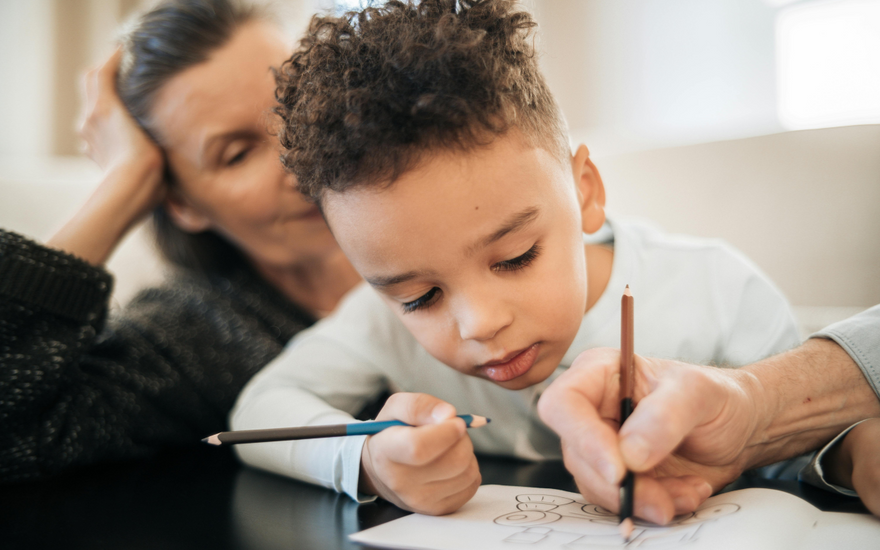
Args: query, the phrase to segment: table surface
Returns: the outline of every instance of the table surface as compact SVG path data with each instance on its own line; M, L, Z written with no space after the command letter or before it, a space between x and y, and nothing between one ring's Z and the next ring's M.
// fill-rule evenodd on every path
M345 495L241 466L229 449L207 448L183 451L168 451L146 461L97 466L50 480L0 487L0 547L6 549L29 548L84 548L95 549L154 548L271 549L312 548L324 550L363 548L347 540L349 534L407 515L403 511L383 501L358 506ZM490 457L479 457L483 483L552 488L576 492L575 485L559 460L535 463ZM833 494L793 481L767 480L745 475L727 489L758 487L780 489L805 499L822 510L867 513L858 500Z

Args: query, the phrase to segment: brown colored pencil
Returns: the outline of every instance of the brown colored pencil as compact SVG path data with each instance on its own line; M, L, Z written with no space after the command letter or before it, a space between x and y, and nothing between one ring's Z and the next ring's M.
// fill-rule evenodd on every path
M620 366L620 397L621 401L620 426L627 420L633 409L634 379L634 300L628 284L621 299L621 343ZM620 508L619 513L621 533L624 539L628 541L634 527L632 518L634 505L634 473L628 470L620 486Z

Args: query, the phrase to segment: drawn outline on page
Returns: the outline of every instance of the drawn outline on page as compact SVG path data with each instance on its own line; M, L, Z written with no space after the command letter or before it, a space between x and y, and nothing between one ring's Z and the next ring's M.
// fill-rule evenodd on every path
M617 515L597 505L579 502L569 498L543 494L521 494L516 497L516 511L501 515L494 520L495 524L507 526L522 526L526 528L503 539L506 543L537 545L541 547L582 548L647 548L656 549L673 548L696 541L703 523L736 513L740 508L738 504L724 503L706 505L691 513L676 517L668 524L662 527L637 520L629 542L624 542L619 533ZM590 533L583 533L584 522L590 522Z

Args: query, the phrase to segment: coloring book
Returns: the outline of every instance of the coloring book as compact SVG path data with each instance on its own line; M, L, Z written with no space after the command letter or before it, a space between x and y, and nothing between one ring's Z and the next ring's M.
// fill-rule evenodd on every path
M880 548L880 519L868 515L822 512L804 500L784 492L766 489L747 489L718 495L710 498L694 512L677 517L664 527L637 520L630 540L626 543L619 534L617 516L599 506L586 502L581 495L557 490L495 485L480 486L473 499L455 513L438 517L413 514L352 535L351 540L376 547L424 550L578 550L631 549L662 550L674 548L776 550L795 549L808 550L834 548Z

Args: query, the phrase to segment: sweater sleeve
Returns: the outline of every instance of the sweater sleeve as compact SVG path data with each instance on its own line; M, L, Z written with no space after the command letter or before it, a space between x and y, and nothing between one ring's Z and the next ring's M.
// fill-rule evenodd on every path
M118 315L106 321L112 278L107 272L61 252L41 246L12 233L0 232L0 482L14 482L42 477L94 462L142 457L162 447L195 444L203 437L226 427L225 417L242 385L279 352L288 334L275 334L256 319L242 314L226 296L196 287L155 289L138 296Z

